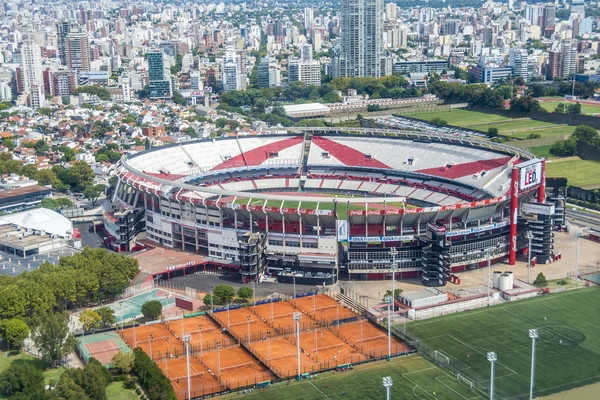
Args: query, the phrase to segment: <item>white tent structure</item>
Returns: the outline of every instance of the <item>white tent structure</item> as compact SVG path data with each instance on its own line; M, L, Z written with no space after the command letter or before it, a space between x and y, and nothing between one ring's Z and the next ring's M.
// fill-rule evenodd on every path
M73 226L72 222L61 214L45 208L35 208L23 212L11 214L0 217L0 226L8 225L12 225L22 229L31 231L69 239L73 233Z

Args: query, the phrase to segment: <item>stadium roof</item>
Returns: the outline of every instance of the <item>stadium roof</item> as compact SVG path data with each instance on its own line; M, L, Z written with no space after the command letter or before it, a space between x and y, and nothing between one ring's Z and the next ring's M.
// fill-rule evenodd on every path
M283 106L287 115L292 118L297 117L312 116L325 115L329 113L329 108L321 103L309 103L305 104L301 104L287 105Z
M35 231L43 231L49 234L64 237L72 235L73 231L72 222L68 219L60 214L51 210L44 208L37 208L0 217L0 226L5 225L14 225L21 228L34 230Z

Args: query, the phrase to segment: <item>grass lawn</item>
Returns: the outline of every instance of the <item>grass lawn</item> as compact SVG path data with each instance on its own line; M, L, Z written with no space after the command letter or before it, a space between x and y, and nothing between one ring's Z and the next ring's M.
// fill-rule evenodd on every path
M485 354L491 350L497 353L498 360L495 365L495 392L499 398L510 398L527 399L529 390L531 341L528 335L528 329L537 328L539 335L536 346L535 385L535 396L541 396L600 381L600 323L597 306L600 302L600 288L587 288L504 304L498 306L409 323L407 328L408 332L432 349L448 355L451 365L480 384L482 389L489 388L490 365Z
M560 160L553 160L546 163L546 171L547 177L567 177L569 186L570 185L587 188L591 188L600 187L600 166L600 162L586 160L574 159L569 159L564 161Z
M580 103L582 110L582 114L591 115L600 114L600 105L595 105ZM549 112L554 112L558 104L562 103L569 104L574 104L574 103L563 101L558 100L554 101L541 101L540 104L543 108Z
M106 390L106 394L108 399L129 400L139 400L140 396L136 395L134 391L130 389L125 389L123 386L123 382L112 382L107 386Z
M531 148L528 150L537 157L549 159L549 158L553 157L550 153L550 148L553 146L549 145L551 146L543 146Z
M48 364L44 361L24 352L21 352L15 355L11 355L7 357L7 352L3 351L0 351L0 373L9 368L13 364L30 364L43 371L46 385L52 377L53 379L58 380L65 369L64 367L60 367L52 369L48 369Z
M541 137L547 137L563 135L571 135L577 127L575 126L557 126L553 128L540 129L533 131L527 132L523 132L523 138L526 138L529 134L533 133L537 133L541 135ZM518 133L513 136L520 138ZM553 124L548 124L551 125Z
M509 120L509 118L503 116L460 109L456 109L451 111L445 111L413 114L408 115L413 118L430 121L434 118L438 117L446 121L450 125L465 127L469 125L500 121Z
M482 399L485 398L467 388L445 373L430 362L418 356L409 356L393 359L389 362L382 361L355 366L353 370L340 373L327 373L319 374L314 379L297 382L292 380L289 385L285 383L275 384L271 388L227 395L222 398L229 399L244 398L262 400L270 400L291 399L298 400L331 399L357 400L370 399L385 399L386 394L385 389L382 385L382 377L390 376L393 380L393 386L390 394L392 399L430 399L433 395L433 399Z

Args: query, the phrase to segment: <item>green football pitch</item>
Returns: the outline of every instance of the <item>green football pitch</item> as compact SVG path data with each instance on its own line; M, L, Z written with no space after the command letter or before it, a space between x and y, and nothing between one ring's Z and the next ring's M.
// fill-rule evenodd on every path
M408 324L407 332L433 351L437 351L436 359L443 363L449 362L453 375L460 374L479 384L483 392L489 389L490 367L486 354L491 351L496 352L498 360L495 366L495 393L497 398L527 398L529 390L532 342L528 335L529 329L536 328L539 333L536 348L535 381L535 395L540 396L599 381L600 377L600 288L588 288L495 306L488 309L480 309Z

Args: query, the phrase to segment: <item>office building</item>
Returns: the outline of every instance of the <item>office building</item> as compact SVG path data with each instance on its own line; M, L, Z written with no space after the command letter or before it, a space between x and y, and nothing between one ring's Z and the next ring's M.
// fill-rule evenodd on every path
M172 89L171 80L165 75L164 54L162 50L158 49L148 51L147 55L148 65L148 72L150 95L150 99L164 99L172 97Z
M335 73L341 76L350 77L380 77L382 69L381 65L383 56L383 0L341 0L341 52L338 57Z
M63 20L56 24L57 35L58 53L61 64L67 66L67 58L66 39L71 30L70 27L70 22Z
M89 40L87 33L71 32L66 36L66 48L67 64L70 69L79 72L85 71L86 72L90 70L90 47Z
M393 67L394 72L403 75L407 75L411 73L422 73L426 74L433 73L441 74L444 70L448 70L449 66L449 61L444 61L430 60L428 61L414 61L396 62Z
M263 57L258 67L258 88L265 88L277 86L281 86L281 75L280 68L276 60L267 56Z

